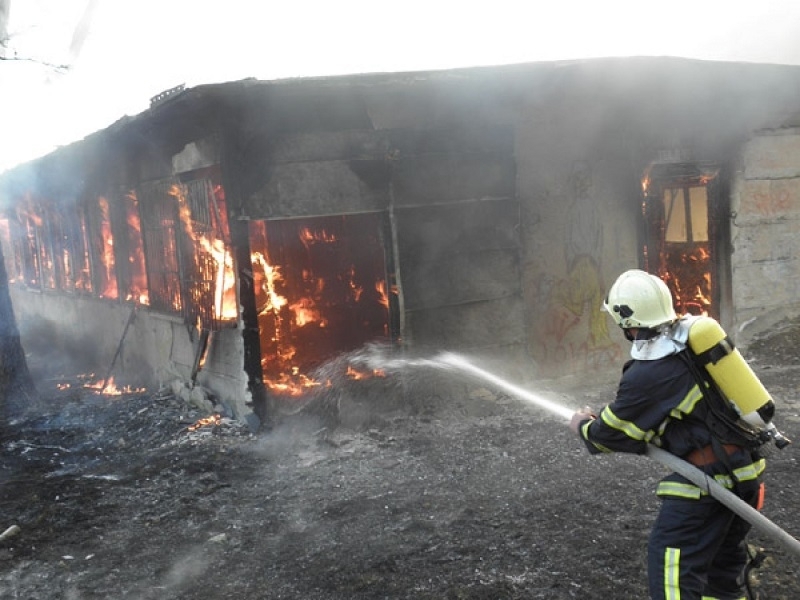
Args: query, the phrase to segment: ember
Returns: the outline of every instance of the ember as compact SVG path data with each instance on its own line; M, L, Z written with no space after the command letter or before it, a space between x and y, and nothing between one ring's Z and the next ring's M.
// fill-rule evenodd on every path
M220 414L215 414L208 417L202 418L186 429L189 431L196 431L201 428L208 426L213 426L215 427L220 425L222 419Z

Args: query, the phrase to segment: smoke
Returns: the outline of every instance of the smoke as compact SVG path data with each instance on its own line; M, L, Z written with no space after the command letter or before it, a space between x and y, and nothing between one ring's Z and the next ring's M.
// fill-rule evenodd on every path
M92 22L96 8L99 0L89 0L80 19L73 32L72 38L69 49L71 61L75 61L81 53L84 43L90 32Z
M163 578L163 585L166 590L179 590L185 587L187 583L192 583L206 570L210 561L210 557L201 549L198 549L182 557L172 565Z
M0 0L0 58L5 57L5 50L7 46L8 30L7 26L10 12L10 0Z

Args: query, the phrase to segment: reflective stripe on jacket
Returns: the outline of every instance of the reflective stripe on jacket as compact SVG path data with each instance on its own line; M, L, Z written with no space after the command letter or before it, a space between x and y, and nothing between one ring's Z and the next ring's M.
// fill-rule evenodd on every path
M689 369L679 356L671 355L654 361L630 360L624 367L615 400L603 409L597 419L583 422L579 431L590 453L620 452L644 454L648 443L652 443L680 457L684 457L694 450L708 446L713 440L705 420L708 409L703 394ZM731 457L731 464L738 481L756 480L764 470L765 462L742 449ZM665 479L658 487L658 494L697 498L702 495L701 489L674 473ZM731 490L734 482L724 465L713 463L702 469Z

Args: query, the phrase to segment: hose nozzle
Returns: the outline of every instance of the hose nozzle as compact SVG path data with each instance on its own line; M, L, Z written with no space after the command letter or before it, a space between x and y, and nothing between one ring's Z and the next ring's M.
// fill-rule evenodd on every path
M775 426L772 422L766 422L766 428L761 431L760 436L761 440L765 443L771 441L773 441L775 445L778 449L783 449L793 442L784 436Z
M773 438L775 444L778 449L783 449L791 444L792 442L782 434L779 431L775 430L771 437Z

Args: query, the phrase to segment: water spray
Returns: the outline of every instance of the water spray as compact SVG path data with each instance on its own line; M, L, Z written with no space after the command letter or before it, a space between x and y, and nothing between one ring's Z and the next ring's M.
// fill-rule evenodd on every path
M647 456L678 473L723 504L762 533L781 543L790 551L800 557L800 542L767 518L754 508L699 469L678 457L655 446L647 444ZM403 363L407 366L430 366L457 369L490 383L517 397L533 404L569 421L574 411L560 404L533 393L475 365L462 356L452 353L442 353L432 360L417 360Z
M449 353L443 353L438 356L436 361L464 371L487 381L517 397L549 411L569 421L574 411L560 404L533 393L504 379L476 366L460 355Z

